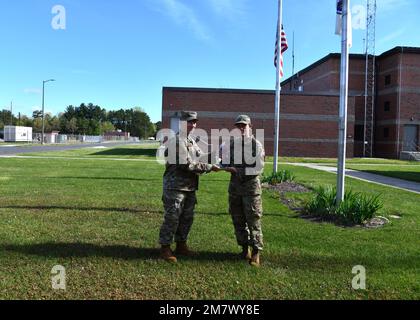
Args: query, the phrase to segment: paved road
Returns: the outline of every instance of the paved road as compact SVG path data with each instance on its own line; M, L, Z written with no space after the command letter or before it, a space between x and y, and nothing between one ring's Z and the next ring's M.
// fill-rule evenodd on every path
M60 151L96 147L100 146L113 147L121 145L135 144L140 142L106 142L104 143L85 143L70 145L47 145L41 146L43 145L31 146L10 146L0 145L0 156L5 155L11 155L27 153L36 152Z
M420 183L416 182L399 179L365 172L347 169L345 171L346 176L365 181L388 186L409 191L420 194ZM337 173L337 169L336 167L317 165L319 164L299 163L288 163L291 165L304 166L310 168L329 172L333 173Z

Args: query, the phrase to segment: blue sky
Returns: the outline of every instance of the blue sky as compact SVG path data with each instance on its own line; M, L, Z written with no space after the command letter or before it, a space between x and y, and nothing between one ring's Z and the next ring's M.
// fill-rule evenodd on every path
M277 0L34 0L0 0L0 109L8 108L13 99L13 112L31 115L33 110L40 109L42 81L53 78L58 81L46 84L45 105L46 112L57 114L71 104L78 105L83 102L97 104L109 110L139 106L147 112L154 122L161 119L162 86L261 89L275 89L275 73L273 59L277 13ZM335 19L335 0L283 0L283 23L289 42L289 49L285 54L285 77L290 76L292 71L292 32L295 34L295 71L300 70L331 52L340 52L340 38L334 35ZM377 0L376 51L379 54L396 46L420 46L419 0ZM352 53L363 53L364 23L357 24L360 6L365 6L365 0L352 0L351 4L354 24ZM66 28L55 30L51 24L56 15L51 12L55 5L62 5L66 11Z

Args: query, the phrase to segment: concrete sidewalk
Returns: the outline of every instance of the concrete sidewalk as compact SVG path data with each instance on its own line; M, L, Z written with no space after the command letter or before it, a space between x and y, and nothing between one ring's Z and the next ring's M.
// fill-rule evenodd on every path
M416 182L399 179L365 172L347 169L345 171L346 176L349 177L373 183L404 190L419 194L420 194L420 183ZM337 167L325 166L319 164L303 163L287 163L290 165L301 166L309 168L328 172L337 174Z

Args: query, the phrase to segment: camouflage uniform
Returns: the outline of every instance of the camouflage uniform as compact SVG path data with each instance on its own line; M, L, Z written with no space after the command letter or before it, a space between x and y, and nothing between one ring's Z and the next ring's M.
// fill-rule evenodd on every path
M253 137L247 138L239 137L231 139L230 150L230 166L236 168L237 174L232 174L229 187L229 211L231 215L236 235L237 243L242 246L249 246L260 251L263 249L263 236L261 227L262 207L260 174L262 173L264 165L264 150L262 144ZM242 164L235 163L234 154L236 148L242 144ZM246 153L251 151L256 162L252 164L245 163Z
M176 144L176 163L172 164L167 162L165 172L163 178L163 194L162 199L164 207L164 220L160 230L159 241L160 245L170 245L173 241L175 236L175 242L182 242L186 241L193 222L194 212L194 208L197 202L196 197L196 191L198 188L199 174L211 172L213 165L197 161L202 152L194 140L189 136L185 138L181 138L178 134L168 142L168 145ZM167 157L168 148L165 153Z

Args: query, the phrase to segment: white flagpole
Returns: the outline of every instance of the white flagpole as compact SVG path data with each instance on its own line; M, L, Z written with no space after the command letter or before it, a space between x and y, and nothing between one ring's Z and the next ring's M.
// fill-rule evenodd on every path
M282 0L278 0L278 18L277 33L278 37L277 42L277 56L276 79L276 85L275 108L275 122L274 145L274 156L273 173L277 173L278 168L279 142L279 131L280 109L280 93L281 89L280 82L280 65L281 61L280 57L282 53L281 52L281 41L282 33L281 35L282 15Z
M341 32L342 40L341 64L340 79L340 96L339 119L339 130L338 153L337 183L337 191L336 200L338 205L344 199L345 181L345 171L346 149L347 121L348 88L348 77L349 69L348 65L349 55L349 39L348 34L349 30L348 17L350 13L350 0L343 0L342 23L342 34Z

